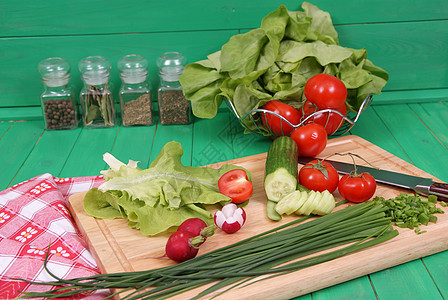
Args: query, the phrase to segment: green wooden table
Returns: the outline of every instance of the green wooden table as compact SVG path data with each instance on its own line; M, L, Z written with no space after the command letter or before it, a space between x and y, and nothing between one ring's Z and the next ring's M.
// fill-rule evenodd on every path
M165 143L174 140L181 143L184 150L183 163L187 165L198 166L266 152L270 144L269 139L256 135L244 135L242 127L228 109L222 107L217 116L212 120L196 119L191 125L175 126L165 126L158 124L147 127L119 127L104 129L84 129L80 127L74 130L64 131L45 131L42 120L0 122L0 189L5 188L43 173L50 173L55 176L66 177L98 175L106 166L102 159L103 152L110 152L123 162L129 159L141 161L139 166L145 168L155 158ZM448 152L448 102L427 102L411 104L372 105L364 112L354 128L348 133L360 136L444 181L448 181L448 171L446 159ZM362 277L300 297L300 299L411 299L448 299L448 250L433 255Z
M167 141L178 140L185 150L183 164L196 166L266 152L271 140L257 136L242 134L242 128L227 109L222 109L216 118L209 120L197 120L189 126L168 126L154 125L150 127L98 129L85 130L80 127L71 131L44 131L39 98L42 88L36 66L40 60L53 56L63 57L72 64L72 83L78 93L82 85L76 63L88 55L101 55L113 62L112 81L117 88L120 80L115 67L119 58L127 54L138 53L148 58L150 64L151 85L155 89L157 85L156 58L165 51L180 51L192 62L199 60L216 51L232 36L260 26L261 19L282 4L293 10L300 9L302 1L293 0L197 1L152 1L120 0L98 1L79 0L72 3L56 0L42 1L25 0L21 1L2 1L0 7L0 190L46 172L59 177L96 175L107 166L102 160L102 153L109 151L121 160L141 160L140 167L147 167ZM374 104L366 110L350 133L360 136L446 182L448 181L448 165L446 161L448 145L448 2L444 0L422 1L388 0L366 1L344 0L315 0L310 2L330 13L341 43L345 47L368 49L368 56L375 64L389 71L390 79L382 94L374 97ZM448 251L446 251L300 297L306 299L441 299L448 298Z

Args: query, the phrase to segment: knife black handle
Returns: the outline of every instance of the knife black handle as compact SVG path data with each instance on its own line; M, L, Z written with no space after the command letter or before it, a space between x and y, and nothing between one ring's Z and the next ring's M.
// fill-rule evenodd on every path
M448 203L448 184L446 183L433 183L429 188L429 193L437 196L438 200L445 201L447 201Z

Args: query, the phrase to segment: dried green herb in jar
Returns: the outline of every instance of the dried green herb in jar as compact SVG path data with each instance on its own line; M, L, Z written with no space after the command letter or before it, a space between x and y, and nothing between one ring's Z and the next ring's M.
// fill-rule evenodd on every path
M171 91L159 91L159 102L160 122L165 125L170 124L186 124L190 123L190 107L189 102L184 96L182 91Z
M111 65L108 60L101 56L90 56L81 60L78 65L81 73L81 77L84 83L83 87L80 93L80 102L82 107L84 127L91 128L95 128L114 127L116 120L112 89L110 85L110 75Z
M157 59L157 65L159 69L159 73L160 81L158 91L158 101L159 105L160 121L162 125L173 124L189 124L191 121L191 114L190 103L184 96L179 80L179 76L183 73L187 60L185 56L178 52L166 52Z
M93 85L88 85L85 92L84 103L84 122L86 126L94 124L100 124L106 126L114 126L114 116L115 112L112 99L110 95L110 91L106 85L103 89Z
M129 101L124 104L123 120L122 121L124 126L135 125L145 125L152 124L152 116L151 99L150 94L144 94L134 100Z

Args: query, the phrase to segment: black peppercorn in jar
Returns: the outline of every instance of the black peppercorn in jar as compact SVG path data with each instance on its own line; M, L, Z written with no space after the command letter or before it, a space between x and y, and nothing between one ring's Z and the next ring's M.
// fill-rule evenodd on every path
M69 83L71 77L69 73L70 71L70 64L61 58L54 57L43 60L39 64L39 68L45 88L41 96L41 102L45 124L45 128L49 130L72 129L76 128L78 124L76 103L73 96L73 91Z
M158 90L158 99L160 123L164 125L181 124L189 124L192 120L190 103L184 96L179 80L179 76L183 73L187 61L184 55L177 52L166 52L158 58L157 63L159 70L160 84Z

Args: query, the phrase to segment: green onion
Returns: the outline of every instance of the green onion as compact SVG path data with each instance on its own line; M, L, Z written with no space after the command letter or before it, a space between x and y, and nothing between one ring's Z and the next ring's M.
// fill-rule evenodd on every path
M345 208L322 217L305 222L310 216L302 218L225 247L207 253L175 265L146 271L94 275L89 277L70 279L62 279L52 274L48 267L48 252L43 266L56 281L50 282L31 282L38 284L57 285L57 289L44 292L26 292L23 297L39 297L56 298L103 289L118 289L115 294L128 293L123 299L164 299L210 283L215 283L198 294L195 298L199 298L223 288L226 290L249 284L250 279L261 280L259 276L264 275L268 278L293 272L328 261L352 253L388 240L398 235L398 230L393 230L391 220L386 214L389 208L370 202L366 202ZM331 249L338 246L344 246L321 255L320 251Z
M419 195L401 193L400 195L395 198L389 199L387 200L382 197L375 197L373 200L374 203L380 204L388 208L386 215L390 217L393 222L395 222L395 225L401 228L405 228L414 229L415 233L420 234L427 232L423 231L418 227L421 225L427 225L432 222L433 223L437 222L437 218L434 214L438 213L442 214L445 212L441 209L436 207L437 201L437 197L434 195L429 195L427 199Z

